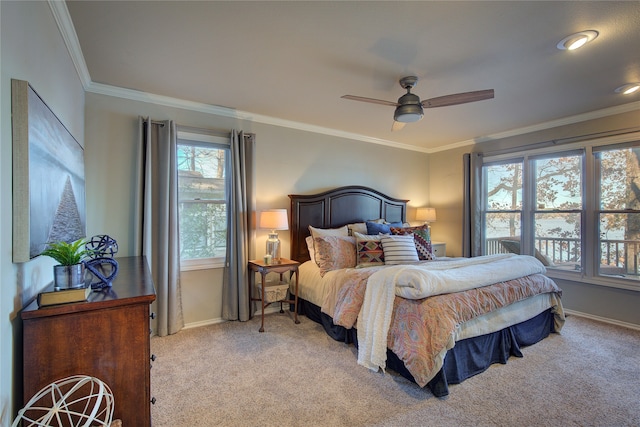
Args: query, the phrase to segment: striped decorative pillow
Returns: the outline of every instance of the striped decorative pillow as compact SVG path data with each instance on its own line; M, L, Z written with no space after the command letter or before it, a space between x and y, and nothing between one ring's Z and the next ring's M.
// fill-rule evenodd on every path
M413 234L416 248L420 260L432 260L436 258L433 252L430 237L430 231L427 225L422 226L397 228L399 227L391 227L390 229L392 234L396 235Z
M419 259L414 240L413 234L408 234L404 235L387 235L381 236L381 240L383 248L385 264L391 265L415 262L419 261Z

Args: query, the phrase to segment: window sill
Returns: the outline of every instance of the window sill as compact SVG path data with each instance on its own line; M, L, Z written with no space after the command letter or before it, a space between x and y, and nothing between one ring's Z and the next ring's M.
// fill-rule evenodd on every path
M596 276L598 277L587 277L579 271L573 272L551 269L547 269L547 276L553 279L565 280L570 281L584 283L592 285L603 286L634 291L640 292L640 281L631 279L629 280L619 279L612 277Z
M223 268L225 267L225 263L223 258L217 258L215 259L211 259L193 260L185 261L181 262L180 269L182 271L191 271L202 270Z

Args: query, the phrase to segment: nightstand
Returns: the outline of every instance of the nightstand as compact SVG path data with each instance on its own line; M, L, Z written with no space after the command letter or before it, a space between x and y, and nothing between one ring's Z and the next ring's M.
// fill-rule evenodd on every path
M276 302L280 302L280 313L284 313L282 307L282 303L287 303L294 304L294 323L299 324L297 313L298 297L298 272L299 262L283 258L281 258L279 264L266 264L260 260L253 260L248 262L248 266L250 271L249 280L249 289L250 301L260 301L261 307L261 326L258 332L264 332L264 309L272 303ZM287 272L295 274L295 282L293 299L286 299L286 293L284 298L273 301L269 301L265 297L268 293L269 287L266 283L266 275L269 273L277 273L281 276L279 284L283 282L283 274ZM254 272L260 273L261 277L261 288L259 297L253 297L253 291L255 287L255 276Z
M431 243L433 252L436 257L445 257L446 255L446 243L444 242L438 242L432 241Z

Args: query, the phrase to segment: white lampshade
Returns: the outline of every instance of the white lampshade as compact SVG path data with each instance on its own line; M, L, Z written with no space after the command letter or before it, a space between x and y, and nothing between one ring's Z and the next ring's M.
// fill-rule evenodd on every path
M423 208L417 208L416 211L416 215L415 219L418 221L431 222L435 222L436 220L436 212L435 208L432 208L427 207Z
M274 230L288 230L288 218L286 209L269 209L261 212L259 224L260 228Z

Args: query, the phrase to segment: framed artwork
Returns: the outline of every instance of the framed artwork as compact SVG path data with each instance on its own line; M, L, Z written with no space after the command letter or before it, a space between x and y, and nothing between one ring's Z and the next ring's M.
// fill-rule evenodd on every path
M37 256L45 249L49 242L72 241L85 237L86 231L84 156L83 148L35 91L26 81L12 79L13 182L13 262L25 262Z

